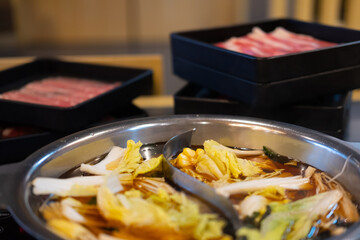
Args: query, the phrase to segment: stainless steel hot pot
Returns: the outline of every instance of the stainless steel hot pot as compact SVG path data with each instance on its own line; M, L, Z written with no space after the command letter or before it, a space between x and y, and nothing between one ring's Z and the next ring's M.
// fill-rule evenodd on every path
M113 145L126 146L127 139L140 140L144 143L156 143L166 141L177 134L193 128L197 129L192 141L193 144L202 144L204 139L215 139L226 145L238 146L252 148L261 148L264 144L284 155L299 159L326 172L331 176L335 176L342 168L347 157L351 156L344 173L338 179L353 195L360 204L360 151L344 141L304 128L288 124L251 118L239 118L231 116L195 115L177 115L167 117L147 118L118 122L85 130L63 138L44 147L19 163L0 166L0 205L7 208L24 229L38 239L61 239L45 228L45 224L39 215L38 209L44 198L40 198L31 194L31 182L36 176L57 177L82 163L107 152ZM332 239L358 239L360 235L360 222L355 224L343 235Z

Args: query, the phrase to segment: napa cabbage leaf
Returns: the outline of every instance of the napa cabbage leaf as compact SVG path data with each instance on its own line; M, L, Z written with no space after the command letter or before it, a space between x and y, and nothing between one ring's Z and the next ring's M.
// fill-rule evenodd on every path
M218 167L223 173L233 177L238 178L241 174L241 176L248 177L260 174L262 172L261 168L256 165L256 163L245 159L237 158L236 154L232 150L232 149L225 146L213 140L208 140L204 142L204 149L206 153L210 158L214 160Z
M271 211L270 215L264 218L262 221L259 229L244 227L238 230L237 236L241 237L245 237L249 240L263 239L266 240L283 240L281 239L291 240L306 239L313 224L318 218L328 213L337 203L342 197L342 193L336 189L331 191L325 192L309 197L289 203L273 202L269 204Z
M128 140L127 143L127 147L123 159L121 159L118 165L115 170L116 172L121 173L131 173L135 171L138 167L142 161L142 157L140 153L140 146L141 148L142 144L140 141L136 143L132 140Z

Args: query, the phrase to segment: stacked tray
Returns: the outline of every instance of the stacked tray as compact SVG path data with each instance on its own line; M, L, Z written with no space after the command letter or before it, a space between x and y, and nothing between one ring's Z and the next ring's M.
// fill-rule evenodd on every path
M0 99L0 121L4 121L24 124L28 124L53 130L63 131L74 130L99 120L105 115L121 107L129 104L136 97L140 95L150 93L152 86L152 71L150 70L105 66L89 64L66 62L53 59L41 59L30 63L0 72L0 94L13 90L18 89L31 82L40 80L49 77L72 77L82 79L89 79L107 83L120 82L120 85L110 90L78 104L70 107L60 107L52 106Z
M70 134L74 131L52 131L45 129L43 129L28 127L26 128L33 132L23 135L22 135L0 139L0 155L1 159L0 164L3 164L20 161L27 157L29 155L36 150L55 140ZM103 117L103 119L89 125L84 126L83 129L102 124L108 123L113 121L117 121L141 117L146 117L147 113L143 110L139 108L132 104L128 104L109 114ZM9 130L9 128L13 128L17 132L19 125L15 125L10 123L2 122L0 126L6 126ZM20 125L20 128L24 127Z
M77 63L61 61L56 59L38 59L32 62L0 72L0 95L10 91L18 90L29 84L50 77L69 77L73 79L87 79L107 83L117 83L116 87L69 107L63 107L4 99L0 99L0 130L9 129L13 128L17 131L25 126L29 131L27 134L18 136L0 138L0 150L1 164L5 163L22 160L28 155L39 148L56 139L76 131L107 122L137 117L143 117L147 115L144 111L138 108L131 103L134 98L141 95L150 93L152 88L152 70L117 67L113 67L90 64Z
M323 96L314 100L309 100L302 103L278 107L255 107L239 101L228 98L214 91L193 84L189 84L175 94L174 98L175 108L174 110L175 114L221 114L247 116L262 118L285 122L298 125L320 131L339 138L343 138L347 121L349 114L349 109L351 101L351 92L342 93Z
M337 27L332 27L314 23L310 23L288 19L281 19L263 22L219 28L175 33L171 34L171 47L174 73L185 80L218 92L224 95L252 106L266 106L273 107L298 103L321 96L352 90L360 87L360 31L353 30ZM270 57L257 57L217 47L215 44L226 40L234 36L243 36L250 32L253 27L259 27L266 32L272 31L277 27L282 27L294 33L305 34L321 40L337 43L335 46L308 51Z

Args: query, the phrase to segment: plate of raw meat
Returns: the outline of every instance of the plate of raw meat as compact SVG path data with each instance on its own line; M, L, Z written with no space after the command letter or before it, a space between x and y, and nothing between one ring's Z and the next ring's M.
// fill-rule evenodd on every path
M171 33L171 47L174 73L185 80L254 106L275 106L296 103L325 95L348 91L360 87L360 31L345 28L289 19L279 19L267 21L208 29L203 29Z
M124 106L128 106L134 98L140 95L150 93L152 86L152 70L118 67L114 67L80 63L69 62L52 59L39 59L27 64L26 64L0 72L0 120L15 123L28 124L35 126L53 130L68 131L81 128L100 119L105 115Z

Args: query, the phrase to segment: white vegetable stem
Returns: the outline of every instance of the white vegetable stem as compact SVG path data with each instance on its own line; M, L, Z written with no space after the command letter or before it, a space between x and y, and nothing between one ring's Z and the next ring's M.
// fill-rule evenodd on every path
M326 213L333 208L336 203L343 197L343 194L338 190L333 190L326 192L326 195L322 199L318 200L316 204L311 207L313 208L308 211L314 216L322 215Z
M105 175L111 172L111 171L106 169L107 164L108 164L119 159L123 158L126 151L126 148L122 148L117 146L113 146L109 153L107 155L103 160L98 163L94 165L86 164L81 164L80 169L82 172L86 172L91 174L100 175Z
M231 149L231 151L235 153L237 157L242 157L253 156L262 155L263 153L263 151L261 150L243 150L235 149Z
M102 176L82 176L80 177L76 177L65 179L49 178L43 177L39 177L37 178L32 182L33 186L33 193L36 195L40 195L45 194L43 195L51 194L62 195L68 191L76 184L86 186L100 186L104 181L104 177Z
M291 177L283 177L285 178L278 177L274 178L262 179L247 181L239 182L223 186L216 189L217 192L227 197L231 195L241 193L245 193L255 191L271 186L277 186L282 187L288 189L296 189L294 190L300 189L302 185L308 183L310 179L299 176L293 176Z
M247 216L252 216L254 212L258 212L268 204L268 200L264 197L260 195L251 195L247 197L239 204L239 205L237 209L239 210L239 215L240 213L241 218L245 218Z
M116 193L124 189L121 183L120 182L118 176L120 175L115 174L111 174L107 176L106 175L106 179L105 183L108 188L112 193Z

